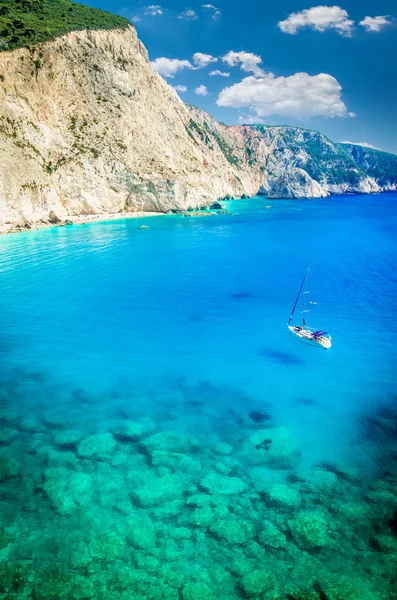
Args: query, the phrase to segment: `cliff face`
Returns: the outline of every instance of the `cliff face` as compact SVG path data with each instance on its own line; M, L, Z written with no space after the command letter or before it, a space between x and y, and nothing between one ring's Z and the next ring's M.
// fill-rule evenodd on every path
M317 198L326 197L328 194L320 184L311 178L305 170L298 168L294 168L292 169L288 169L279 177L273 180L268 193L268 198Z
M397 157L392 154L365 147L352 144L343 144L343 146L350 154L355 162L370 176L371 176L382 189L397 190Z
M0 223L29 223L48 222L51 210L60 220L75 215L144 210L162 212L206 205L226 195L236 196L267 192L272 182L287 169L302 168L326 191L379 191L384 184L375 182L374 173L370 177L349 151L334 144L320 134L289 127L226 127L199 110L183 103L174 90L152 69L145 49L132 28L118 30L73 32L30 50L22 49L0 53Z

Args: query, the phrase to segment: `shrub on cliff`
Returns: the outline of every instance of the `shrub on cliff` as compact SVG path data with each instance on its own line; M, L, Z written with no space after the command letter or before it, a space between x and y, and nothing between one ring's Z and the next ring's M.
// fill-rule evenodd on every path
M30 46L49 40L74 30L93 29L103 29L126 28L129 24L128 19L100 10L85 6L66 0L0 0L0 51L11 50L19 47Z

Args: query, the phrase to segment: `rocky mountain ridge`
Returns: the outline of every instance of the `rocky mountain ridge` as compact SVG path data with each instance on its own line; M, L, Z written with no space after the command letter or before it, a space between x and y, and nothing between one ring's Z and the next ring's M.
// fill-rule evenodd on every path
M268 193L277 198L292 177L292 197L316 197L336 193L363 193L394 189L397 183L397 157L388 155L379 178L375 158L371 163L352 149L336 144L317 132L292 127L228 126L217 122L208 114L183 102L177 94L151 66L146 50L132 28L92 31L75 31L29 49L23 48L0 53L0 225L4 227L29 227L83 215L146 211L163 212L208 206L215 200L225 197Z

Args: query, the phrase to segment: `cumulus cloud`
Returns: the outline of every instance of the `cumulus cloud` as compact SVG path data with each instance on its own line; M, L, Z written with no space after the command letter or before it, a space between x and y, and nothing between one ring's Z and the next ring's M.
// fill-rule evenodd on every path
M214 76L229 77L230 75L230 73L228 72L223 72L219 70L214 70L209 73L210 76Z
M340 35L347 36L351 36L354 26L354 22L349 17L347 11L338 6L317 6L290 14L287 19L278 23L278 27L285 33L296 34L299 28L309 27L318 31L323 32L329 29L335 29Z
M187 60L173 59L162 57L158 58L151 62L152 67L159 73L165 77L171 78L179 71L186 68L190 69L194 68L192 64Z
M243 51L237 52L229 51L226 55L222 57L223 62L230 66L234 67L239 65L242 70L246 72L252 72L256 76L260 76L264 75L264 72L258 65L262 63L261 57L257 55Z
M364 142L356 142L346 141L342 141L341 144L348 144L366 147L367 148L378 150L380 150L381 149L371 144Z
M178 17L179 19L190 20L197 20L198 18L198 16L194 10L190 8L186 8Z
M141 21L141 18L138 16L134 16L131 18L131 22L136 23Z
M147 15L154 16L158 16L163 14L163 9L161 5L150 5L145 7L145 11L144 14Z
M207 87L205 85L201 85L195 89L195 93L198 95L203 96L208 96L209 94Z
M174 89L179 92L183 93L187 91L187 87L183 85L178 85L174 86Z
M200 6L205 10L213 12L212 13L212 17L213 19L217 19L221 14L221 11L215 6L211 4L205 4Z
M247 77L239 83L223 89L219 95L217 102L219 106L239 108L247 107L255 111L256 115L260 117L271 115L277 115L301 118L307 118L316 116L337 117L355 116L353 113L348 113L345 105L341 98L341 87L337 80L330 75L322 73L312 77L305 72L286 77L276 77L273 73L268 73L260 78L256 78L252 76Z
M193 61L197 68L204 68L210 64L218 61L218 59L208 54L203 53L199 52L196 52L193 56Z
M360 20L359 24L364 27L366 31L373 32L380 32L383 28L388 26L392 24L392 20L388 18L388 14L383 16L377 16L373 17L367 16L361 21Z

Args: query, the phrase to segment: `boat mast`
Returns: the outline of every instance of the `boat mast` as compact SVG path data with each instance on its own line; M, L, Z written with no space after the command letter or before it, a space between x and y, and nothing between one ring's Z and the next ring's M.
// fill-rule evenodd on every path
M307 291L307 285L308 273L311 267L307 266L304 281L305 285L304 288L303 297L302 316L302 327L306 326L305 325L305 307Z
M307 270L305 275L303 279L297 296L292 310L291 315L289 319L288 324L288 326L293 318L296 307L300 296L301 292L306 280L309 267L307 267Z

